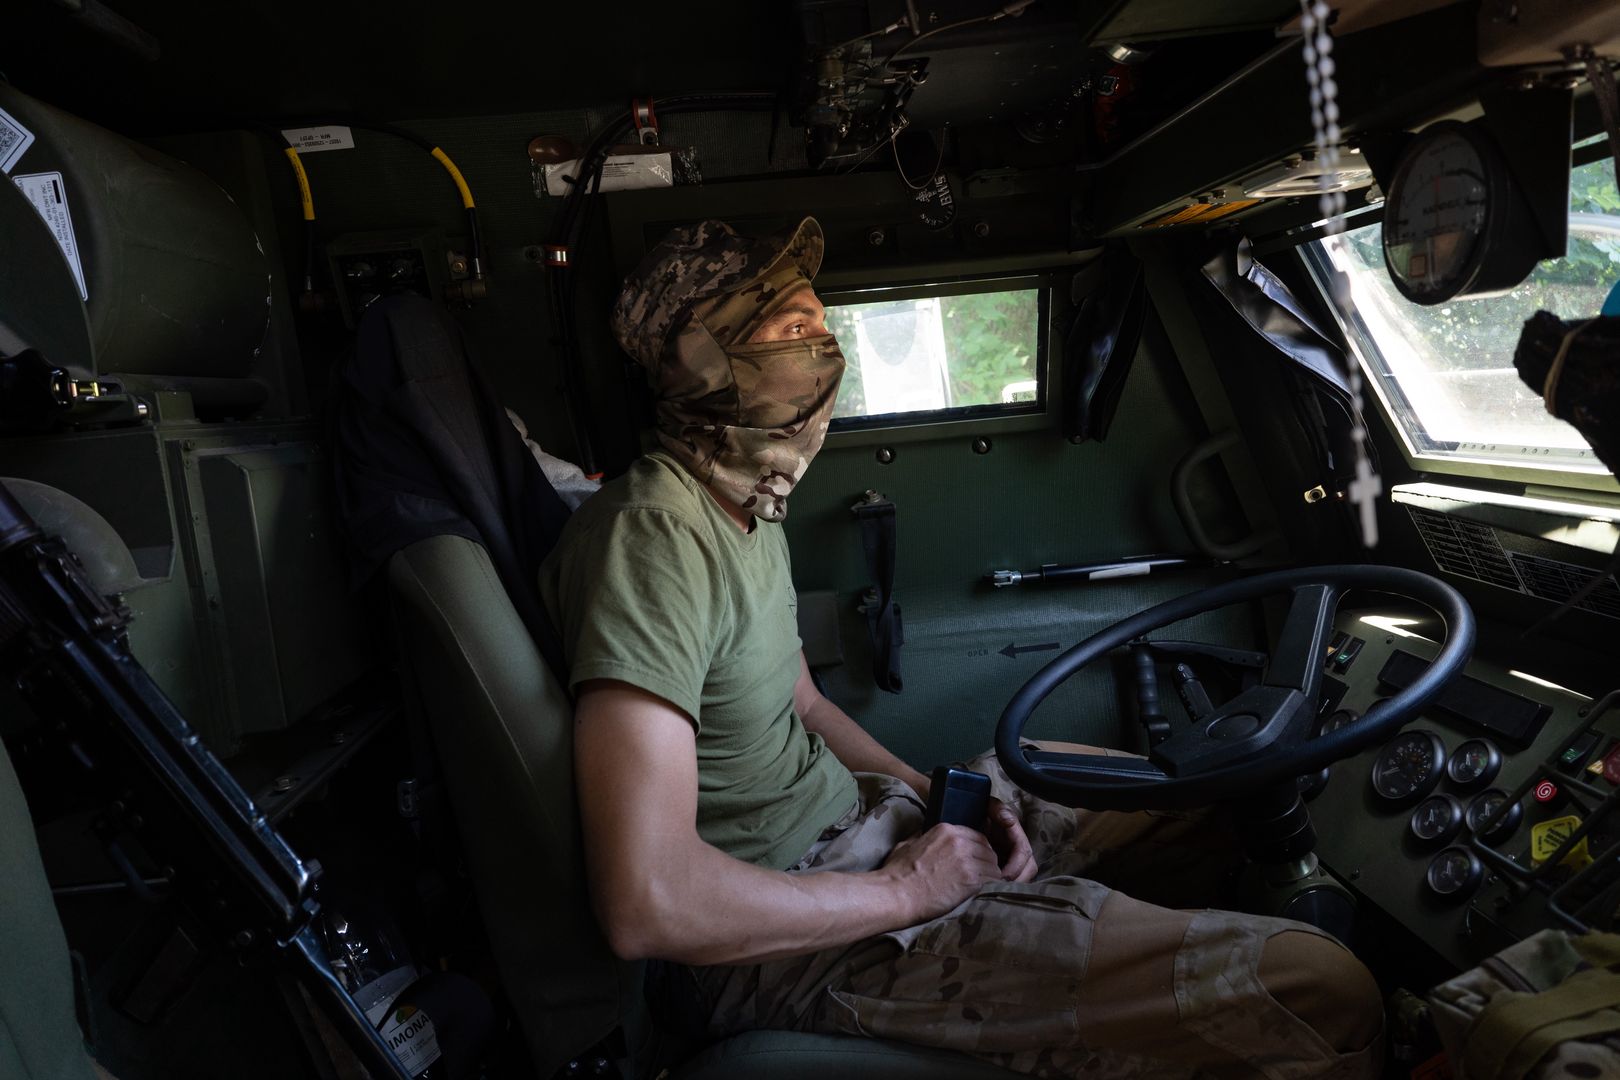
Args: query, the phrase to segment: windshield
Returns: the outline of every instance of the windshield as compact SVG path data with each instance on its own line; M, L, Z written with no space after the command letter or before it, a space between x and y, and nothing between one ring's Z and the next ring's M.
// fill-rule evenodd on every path
M1402 298L1388 277L1381 252L1379 225L1371 225L1311 244L1311 259L1319 271L1324 259L1348 274L1353 311L1346 313L1352 347L1414 456L1517 465L1602 474L1607 471L1575 428L1546 413L1541 397L1521 381L1511 362L1524 321L1540 309L1571 321L1596 316L1620 275L1620 197L1611 163L1605 159L1572 170L1570 234L1565 258L1540 263L1527 280L1506 294L1421 306Z

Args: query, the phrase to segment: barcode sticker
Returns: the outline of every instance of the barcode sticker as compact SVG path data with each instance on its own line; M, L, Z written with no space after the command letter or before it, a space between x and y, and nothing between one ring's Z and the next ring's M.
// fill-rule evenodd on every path
M82 301L88 299L80 252L77 246L61 172L49 172L13 177L14 182L37 211L50 230L69 265L77 283Z
M0 174L9 174L12 168L33 143L35 135L8 113L0 108Z

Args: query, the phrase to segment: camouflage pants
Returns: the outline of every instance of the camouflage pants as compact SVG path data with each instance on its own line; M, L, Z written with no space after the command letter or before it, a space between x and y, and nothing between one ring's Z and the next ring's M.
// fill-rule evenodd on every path
M764 1027L864 1035L959 1050L1034 1076L1182 1080L1263 1076L1272 1080L1373 1078L1381 1065L1379 996L1367 970L1331 938L1299 923L1214 910L1175 910L1209 897L1233 850L1225 828L1205 815L1098 813L1072 810L1035 799L1015 788L989 753L968 765L991 776L997 797L1018 810L1041 869L1032 883L995 883L943 917L846 947L757 965L688 968L708 1016L711 1037ZM823 836L790 872L863 871L879 868L895 845L920 830L924 807L909 787L890 777L859 773L860 804Z

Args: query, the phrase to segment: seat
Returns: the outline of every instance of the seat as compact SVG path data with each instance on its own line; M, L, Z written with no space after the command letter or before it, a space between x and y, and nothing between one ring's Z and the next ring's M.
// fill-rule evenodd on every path
M592 916L586 886L573 786L570 703L533 644L482 546L459 536L442 535L417 541L391 557L386 571L404 668L415 685L502 978L541 1080L615 1030L623 1030L639 1076L651 1077L666 1065L641 997L641 967L614 958ZM790 1080L837 1075L843 1080L998 1080L1016 1075L963 1055L875 1040L791 1032L744 1032L711 1046L672 1073L678 1080Z

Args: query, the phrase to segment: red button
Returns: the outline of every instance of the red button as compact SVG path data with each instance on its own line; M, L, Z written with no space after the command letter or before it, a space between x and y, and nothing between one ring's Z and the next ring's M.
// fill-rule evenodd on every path
M1554 800L1558 794L1558 790L1555 784L1547 779L1537 785L1534 790L1534 798L1541 803L1548 803Z

